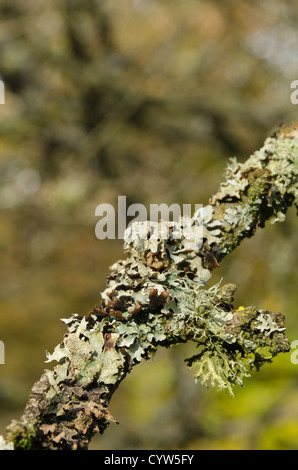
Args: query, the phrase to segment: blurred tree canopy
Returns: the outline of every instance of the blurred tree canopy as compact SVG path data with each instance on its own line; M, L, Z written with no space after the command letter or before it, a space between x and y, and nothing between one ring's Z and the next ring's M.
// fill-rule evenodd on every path
M0 339L5 342L6 364L0 366L0 431L23 410L30 388L44 368L45 350L51 350L64 334L64 328L59 319L75 312L86 314L98 300L99 293L104 287L109 265L122 256L122 240L97 240L95 236L95 207L102 202L117 206L117 195L126 195L129 203L206 203L219 184L228 159L237 155L241 161L260 146L268 135L283 121L288 124L297 119L297 109L290 101L290 83L297 78L298 8L294 0L235 1L175 0L84 0L47 0L2 0L0 7L0 74L5 86L5 105L0 105L0 238L1 260L0 287ZM129 448L238 448L279 449L298 448L298 369L286 355L246 382L247 386L236 391L235 399L194 385L181 359L180 349L159 352L154 360L138 367L120 388L112 403L111 413L122 423L119 427L112 425L101 439L94 441L94 448L124 449ZM223 263L213 278L238 283L238 305L247 300L261 307L285 312L290 340L298 338L297 301L297 239L294 213L290 210L287 220L280 226L269 226L241 246Z

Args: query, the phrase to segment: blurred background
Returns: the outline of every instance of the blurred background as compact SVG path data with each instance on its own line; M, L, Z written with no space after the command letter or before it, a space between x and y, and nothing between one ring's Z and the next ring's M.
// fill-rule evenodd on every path
M123 256L121 240L98 240L95 235L95 207L103 202L117 206L117 195L126 195L128 204L139 202L148 208L151 203L206 204L221 182L229 158L235 156L242 162L283 122L289 124L297 119L298 107L290 103L290 83L298 77L298 6L295 0L232 1L174 0L26 0L0 0L0 74L5 86L5 105L0 106L0 228L1 269L0 276L0 338L5 344L5 364L0 366L0 434L13 418L21 417L31 387L45 369L45 351L51 351L64 338L65 326L60 320L74 313L87 314L98 301L111 265ZM159 350L154 359L137 366L118 389L109 410L121 425L112 424L102 436L94 438L91 449L298 449L298 365L291 364L290 353L280 357L245 382L245 387L235 389L235 397L196 385L182 360L193 353L193 344L169 350ZM223 261L210 280L209 286L221 279L239 284L234 305L251 305L286 313L289 341L298 340L297 241L297 223L295 211L291 209L284 224L266 226Z

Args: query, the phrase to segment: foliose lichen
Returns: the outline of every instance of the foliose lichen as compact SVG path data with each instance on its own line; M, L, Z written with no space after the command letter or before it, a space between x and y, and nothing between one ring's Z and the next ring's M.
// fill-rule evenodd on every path
M190 340L195 344L195 354L185 361L194 371L195 379L206 385L233 393L234 385L243 385L244 378L280 353L291 349L285 334L284 315L277 313L259 310L255 307L234 307L234 297L236 286L232 284L207 286L212 271L223 257L237 246L243 238L252 235L257 226L263 226L266 220L281 221L289 205L293 203L298 207L298 126L289 130L281 129L278 134L266 140L264 147L242 164L231 158L226 173L226 180L207 206L197 211L191 219L182 218L177 222L134 223L127 231L124 245L127 258L114 264L100 302L85 318L75 314L63 320L67 326L67 332L61 344L56 347L52 354L47 353L47 362L57 362L53 370L46 370L34 387L22 419L8 426L8 442L14 442L15 448L86 449L93 434L104 430L114 419L107 410L112 394L134 365L153 356L159 344L166 347ZM11 445L0 441L0 447ZM188 227L187 235L182 231Z
M210 199L210 203L213 208L213 219L221 221L220 247L217 253L218 259L222 259L226 254L230 252L240 243L243 238L253 235L257 226L262 227L268 219L270 223L283 222L287 209L293 202L298 209L298 133L295 127L289 129L281 127L280 131L265 141L264 146L243 163L239 163L236 158L231 159L226 171L226 180L222 183L218 192Z

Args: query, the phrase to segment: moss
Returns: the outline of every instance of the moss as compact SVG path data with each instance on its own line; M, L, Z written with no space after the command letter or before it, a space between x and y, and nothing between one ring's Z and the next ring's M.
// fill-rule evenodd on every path
M270 188L273 182L270 179L270 172L262 170L258 171L259 176L254 175L254 179L252 184L249 187L247 191L247 197L252 204L259 205L268 194Z

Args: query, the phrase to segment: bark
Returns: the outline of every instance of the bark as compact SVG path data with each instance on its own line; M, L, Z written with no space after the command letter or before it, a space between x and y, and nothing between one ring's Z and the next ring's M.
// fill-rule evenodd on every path
M168 237L155 239L127 238L124 247L127 257L114 265L99 304L85 317L74 315L65 321L68 330L63 340L47 358L48 363L56 362L52 369L46 369L40 379L33 387L23 415L19 421L15 420L7 427L6 446L16 449L73 450L87 450L92 436L97 432L102 433L113 419L107 408L114 393L133 366L153 356L158 346L168 347L191 340L197 347L197 354L185 361L194 369L195 379L207 385L230 391L254 370L258 369L277 354L289 350L289 343L285 335L284 316L280 313L261 310L253 306L233 308L233 296L237 286L232 284L207 286L212 270L219 266L220 261L237 247L244 238L251 237L258 227L263 227L266 221L283 222L288 207L294 204L298 207L298 126L293 124L290 128L283 126L272 136L242 165L232 158L226 171L226 176L217 193L210 198L209 205L195 213L191 221L192 227L203 226L201 239L175 239L175 223L167 224Z

